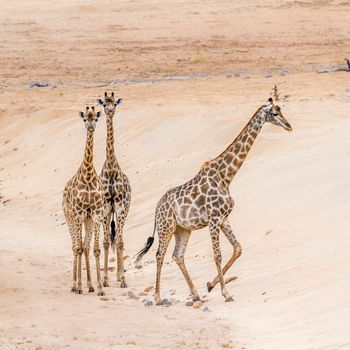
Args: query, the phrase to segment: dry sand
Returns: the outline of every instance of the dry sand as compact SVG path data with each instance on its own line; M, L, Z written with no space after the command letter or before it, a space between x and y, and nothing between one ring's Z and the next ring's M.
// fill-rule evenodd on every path
M317 74L319 67L344 63L343 58L349 55L349 3L345 1L280 1L276 0L228 1L109 1L55 1L30 0L23 2L1 1L0 22L0 190L1 200L0 223L0 349L246 349L251 350L350 349L349 251L350 167L350 72ZM130 258L126 259L128 290L119 289L114 270L110 275L111 287L106 290L106 300L91 294L70 294L72 261L71 243L61 210L62 191L67 180L74 174L82 159L86 133L77 113L106 91L115 91L125 100L116 117L116 148L119 161L131 181L133 192L132 206L125 232L126 255L133 256L152 231L156 203L166 190L187 180L197 172L202 163L221 152L241 129L259 106L265 102L275 84L280 87L282 111L294 128L293 134L271 125L265 126L230 189L236 202L230 221L243 248L243 255L227 274L239 278L228 286L235 299L234 303L225 303L218 287L207 296L209 312L185 306L188 290L183 276L171 259L172 245L168 251L162 277L162 297L179 299L179 304L169 307L148 307L124 294L128 291L138 293L154 283L156 243L145 259L143 269L135 269ZM207 295L205 284L216 275L208 229L193 232L186 257L190 273L201 295ZM98 124L95 136L95 162L98 173L104 160L105 118ZM223 237L222 246L225 261L232 250ZM32 81L49 82L47 88L29 88Z

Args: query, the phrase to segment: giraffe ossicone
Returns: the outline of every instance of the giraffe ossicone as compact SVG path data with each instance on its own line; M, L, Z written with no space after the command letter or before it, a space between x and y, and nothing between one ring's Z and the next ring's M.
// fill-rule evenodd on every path
M98 295L104 295L101 281L99 255L100 257L99 237L100 226L104 217L105 203L102 184L96 173L93 163L93 137L96 125L100 116L100 112L96 112L94 107L86 107L86 111L78 113L82 119L87 130L87 137L83 161L77 172L68 182L64 189L62 206L72 241L72 247L74 260L73 265L73 284L71 291L79 294L83 293L81 277L82 269L82 254L84 253L86 262L87 280L88 292L94 292L91 280L91 276L89 255L91 238L94 234L94 246L93 250L96 262L97 281ZM83 240L82 228L84 224L85 235Z
M162 304L162 299L160 295L160 278L164 257L170 241L173 235L175 236L175 248L172 257L182 271L192 295L194 302L200 298L185 265L184 255L191 232L209 226L215 263L217 268L217 275L212 282L208 282L207 286L209 293L219 281L222 294L227 302L233 300L226 288L226 284L236 278L234 276L224 281L224 275L241 254L242 250L231 228L228 217L234 207L234 202L228 189L234 177L242 165L257 136L266 122L282 127L288 131L292 131L292 127L282 114L279 106L275 106L271 97L267 104L260 107L232 143L220 154L215 158L204 163L199 172L189 181L166 192L159 201L156 208L153 235L149 237L145 246L138 254L136 262L140 261L153 244L155 232L158 232L159 244L156 255L157 265L155 300L156 304ZM222 259L219 241L220 231L224 234L232 246L233 252L225 266L221 267Z

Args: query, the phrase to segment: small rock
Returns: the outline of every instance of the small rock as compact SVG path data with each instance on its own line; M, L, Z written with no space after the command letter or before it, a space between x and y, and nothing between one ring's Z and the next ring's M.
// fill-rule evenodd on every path
M140 297L133 293L129 296L129 299L137 300L141 298Z
M189 301L185 303L185 306L193 306L193 302Z
M30 88L39 87L39 88L44 87L48 87L50 84L47 82L32 81L29 85Z
M114 256L110 258L109 261L109 262L113 262L117 260L116 259Z
M176 293L176 291L175 290L171 290L170 293L170 295L175 295Z
M104 296L99 299L102 301L107 301L110 299L108 297Z
M201 308L203 304L201 301L197 301L193 303L193 308Z
M176 303L176 299L174 298L170 298L169 301L170 304L173 305Z
M147 307L153 306L153 302L150 300L146 300L144 304L146 308Z
M146 288L145 287L144 292L146 292L147 293L151 291L154 287L152 286L150 286Z
M203 312L210 312L210 310L208 306L206 306L203 308Z
M136 342L134 341L129 341L125 344L130 345L136 345Z
M166 299L163 299L162 304L166 306L170 306L171 305L168 299L164 298Z
M269 78L274 76L273 75L272 72L267 72L265 73L264 74L265 78Z
M140 269L144 268L143 267L141 264L137 264L136 266L135 264L135 268Z

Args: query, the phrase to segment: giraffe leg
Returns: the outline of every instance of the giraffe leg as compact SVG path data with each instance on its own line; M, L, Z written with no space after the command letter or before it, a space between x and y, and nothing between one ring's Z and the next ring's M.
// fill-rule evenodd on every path
M109 213L103 220L103 226L104 238L103 242L104 252L104 269L103 286L105 287L109 287L108 280L108 258L110 243L110 230L109 232L110 219L111 215Z
M74 222L71 216L67 211L64 212L68 228L71 236L72 242L73 262L73 284L71 290L71 292L76 292L77 276L77 262L78 252L76 248L77 248L77 241L75 232L74 227Z
M84 224L85 224L85 232L86 232L84 241L83 245L83 249L85 257L86 264L87 278L87 283L88 291L90 292L94 292L94 289L91 282L91 272L89 256L90 254L90 244L93 231L93 223L91 219L87 219Z
M164 259L169 243L174 232L174 230L160 232L158 232L159 240L159 244L158 249L156 255L157 264L156 285L155 293L154 297L156 305L162 305L163 301L160 295L160 283L161 271Z
M77 283L75 291L78 294L83 294L81 277L82 265L82 256L83 252L82 243L82 223L80 220L76 219L74 222L74 229L76 237L76 241L74 249L77 257L77 269L76 267L77 273Z
M183 229L178 226L175 232L175 236L176 242L173 254L173 259L177 264L182 272L185 278L190 290L192 295L193 301L197 301L201 299L200 298L196 289L190 277L185 265L184 256L188 241L191 235L191 231Z
M225 283L223 275L223 272L221 268L222 258L221 254L219 237L220 229L218 222L214 222L209 224L209 226L213 249L214 255L215 265L216 263L220 283L221 285L221 291L227 302L229 301L233 301L233 299L229 294L226 289Z
M228 221L229 220L225 220L221 226L221 229L224 234L227 238L231 244L233 248L233 253L231 257L226 264L223 269L223 274L225 274L235 261L237 259L240 257L242 250L240 245L236 239ZM216 285L219 281L219 275L217 275L212 282L208 282L207 284L208 292L210 292ZM236 279L236 277L231 277L225 281L225 285L231 281Z
M124 272L124 265L123 252L124 248L123 237L123 229L125 221L125 217L121 217L117 219L117 223L116 244L117 266L117 281L121 281L120 286L122 288L126 288L127 286L125 279Z
M93 230L94 234L94 254L96 262L97 283L98 295L98 296L102 296L106 294L104 292L103 290L101 280L100 261L99 259L100 255L99 240L100 224L96 223Z

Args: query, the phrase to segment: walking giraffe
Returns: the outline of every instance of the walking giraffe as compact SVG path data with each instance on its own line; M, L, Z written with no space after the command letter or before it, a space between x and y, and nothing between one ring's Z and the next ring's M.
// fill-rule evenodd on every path
M84 251L86 263L87 279L88 292L94 292L91 280L90 264L89 259L90 243L93 233L95 237L94 242L94 255L96 260L97 280L98 295L104 295L100 275L100 265L99 258L100 254L99 243L99 235L100 225L104 216L105 203L102 184L96 173L93 164L93 137L97 121L100 116L100 112L96 113L94 107L86 107L85 113L80 112L80 115L84 122L87 132L87 137L84 158L82 163L77 172L69 181L64 189L63 198L63 209L64 213L72 240L72 246L74 259L73 268L73 284L71 291L79 294L83 293L81 280L82 260L82 255ZM85 229L85 236L83 242L82 235L82 227L84 223Z
M246 158L248 153L264 123L268 122L282 127L290 132L293 128L283 116L279 106L275 106L271 97L268 104L260 107L234 141L217 157L204 163L197 175L189 181L166 192L160 200L156 208L154 231L152 236L148 238L146 245L138 254L136 261L140 261L143 255L149 250L153 243L156 230L159 237L159 246L156 254L157 268L155 298L156 305L162 304L162 299L160 295L160 278L163 261L169 243L173 235L175 235L175 248L172 256L182 272L186 280L192 295L193 301L201 300L186 268L184 258L186 247L192 231L209 226L214 258L218 273L212 282L208 282L207 286L209 293L220 281L222 294L227 302L233 300L224 285L235 278L230 278L225 282L224 275L234 262L241 254L242 249L235 237L228 220L228 216L232 211L234 203L229 191L230 184ZM222 259L219 241L220 230L223 232L233 247L233 254L222 270L221 266Z
M131 190L128 178L122 171L116 158L114 150L114 141L113 118L115 114L116 106L122 102L122 99L115 100L114 95L112 91L110 98L105 91L105 100L98 99L97 102L103 106L106 115L107 127L106 152L106 158L100 176L101 181L103 185L107 208L103 222L104 236L104 279L103 286L108 287L108 261L109 241L111 240L112 247L116 246L117 264L117 281L121 282L120 287L124 288L127 287L124 274L123 249L124 249L123 236L123 229L129 210L131 198ZM114 216L116 220L115 225ZM110 226L111 232L109 230Z

